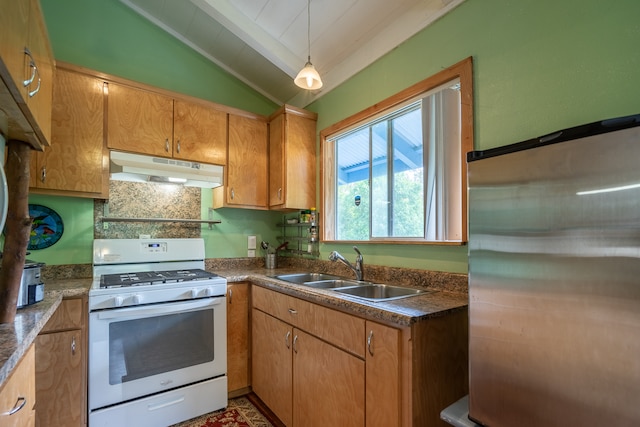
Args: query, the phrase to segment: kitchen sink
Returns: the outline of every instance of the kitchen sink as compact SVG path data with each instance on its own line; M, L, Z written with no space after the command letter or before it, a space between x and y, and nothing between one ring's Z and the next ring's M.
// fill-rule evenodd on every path
M273 278L298 284L304 284L307 282L314 282L332 280L341 280L342 278L333 275L320 273L295 273L293 274L287 274L271 276Z
M306 282L302 283L306 286L313 287L313 288L330 289L350 287L357 286L366 286L371 285L371 282L363 282L354 280L340 279L332 279L328 280L322 280Z
M295 273L288 274L269 276L273 278L317 289L327 289L342 294L364 299L373 302L386 301L409 297L422 294L429 291L405 287L382 284L375 284L371 282L355 280L333 275L321 273Z
M349 295L371 301L386 301L409 297L421 294L427 291L416 289L396 286L381 284L368 284L364 285L334 289L334 291L342 294Z

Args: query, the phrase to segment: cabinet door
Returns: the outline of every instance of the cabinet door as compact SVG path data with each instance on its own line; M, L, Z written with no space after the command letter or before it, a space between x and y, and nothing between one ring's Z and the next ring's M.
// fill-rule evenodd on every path
M250 284L246 282L230 283L227 288L227 365L228 389L230 393L236 391L245 389L250 385L249 376L249 330L250 326L249 319L249 296Z
M38 188L88 193L88 197L99 195L105 196L108 191L108 170L106 165L103 133L104 125L103 120L104 100L102 80L64 69L57 69L55 78L52 120L52 145L34 157L37 164L34 186Z
M31 0L30 7L29 30L27 43L37 67L37 73L36 80L27 88L28 92L26 101L29 108L48 145L51 140L51 126L54 60L48 37L43 15L40 9L40 4L39 0Z
M266 122L262 120L234 115L229 115L229 137L228 146L227 179L225 183L226 201L229 206L267 209L267 145L268 139Z
M400 330L368 321L366 322L367 338L366 365L366 413L367 427L391 427L400 425L400 405L401 401L400 372Z
M277 115L270 121L269 194L269 204L272 209L307 209L316 205L316 120L306 116L309 112L299 111L290 111L290 107L287 107L282 114Z
M35 424L35 418L34 403L36 399L34 367L34 346L32 345L25 354L13 371L7 381L0 390L0 426L5 427L33 427ZM24 399L24 406L12 415L8 413L20 403L20 398Z
M318 426L364 427L365 423L365 362L316 338L297 329L294 329L294 340L292 345L294 354L293 388L295 392L293 396L293 402L294 413L293 425L309 427Z
M36 426L79 426L84 425L84 413L85 407L83 403L86 396L84 388L84 365L83 361L85 349L83 347L81 330L72 330L68 331L39 335L36 339Z
M9 76L2 76L11 78L22 97L26 99L26 90L22 83L27 77L26 63L24 49L27 42L27 36L30 0L0 0L0 36L0 58L9 72Z
M226 161L227 123L227 113L222 111L209 108L193 103L180 100L174 100L174 136L173 157L192 161L224 165Z
M108 95L107 144L108 148L145 154L171 157L173 148L173 98L154 93L121 85L110 83L108 87Z
M283 423L288 426L292 426L292 406L293 402L292 375L292 354L291 347L293 338L292 329L289 325L258 310L253 308L252 313L252 389L260 398Z
M275 208L284 205L285 201L285 153L284 148L285 128L284 130L285 115L281 114L272 119L269 124L269 204L271 208Z

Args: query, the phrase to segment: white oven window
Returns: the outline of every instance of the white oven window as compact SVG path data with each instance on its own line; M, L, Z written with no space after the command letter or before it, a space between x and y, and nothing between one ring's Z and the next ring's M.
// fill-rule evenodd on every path
M115 322L109 323L109 384L116 385L163 373L214 361L214 309L208 309L181 313Z

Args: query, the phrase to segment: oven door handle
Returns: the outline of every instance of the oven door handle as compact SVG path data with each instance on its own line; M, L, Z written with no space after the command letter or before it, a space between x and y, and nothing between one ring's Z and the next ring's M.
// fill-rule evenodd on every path
M183 312L223 304L225 299L224 298L215 298L203 299L187 302L182 302L166 304L159 304L148 306L139 306L98 312L98 320L109 319L162 314L169 314Z

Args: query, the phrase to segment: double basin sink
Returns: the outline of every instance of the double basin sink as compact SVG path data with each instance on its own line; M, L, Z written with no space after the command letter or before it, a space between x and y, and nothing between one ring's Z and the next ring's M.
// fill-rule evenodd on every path
M427 292L423 290L383 284L375 284L371 282L352 280L347 279L337 276L320 273L296 273L271 276L273 278L314 288L331 290L341 294L348 295L374 302L394 300L421 294Z

